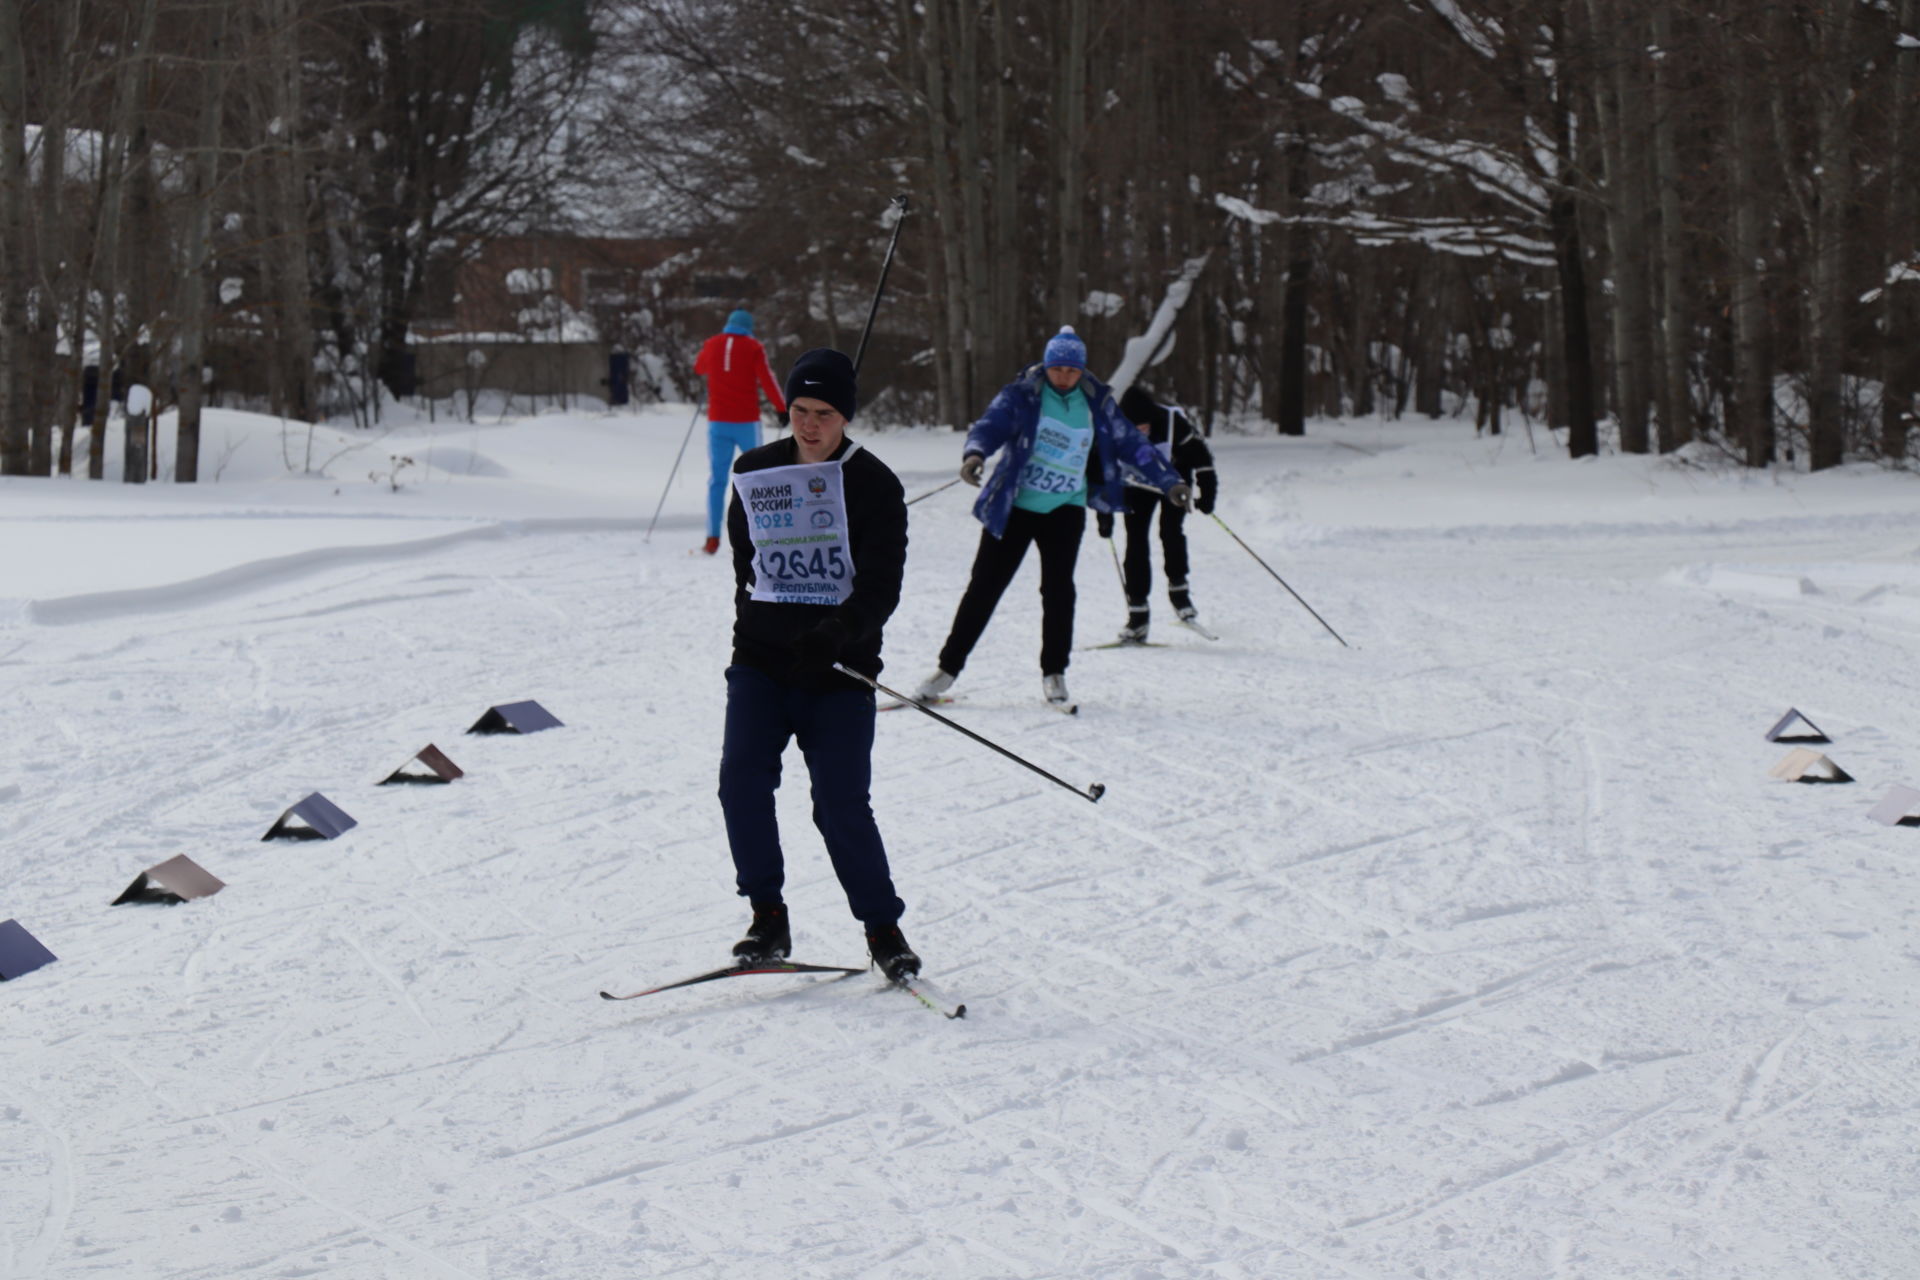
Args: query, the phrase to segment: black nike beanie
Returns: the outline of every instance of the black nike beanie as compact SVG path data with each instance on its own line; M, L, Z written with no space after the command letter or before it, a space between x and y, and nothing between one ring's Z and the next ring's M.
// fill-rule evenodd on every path
M789 405L797 397L818 399L830 405L849 421L854 417L857 401L856 377L850 358L840 351L828 348L816 348L802 353L796 360L785 382L784 392Z

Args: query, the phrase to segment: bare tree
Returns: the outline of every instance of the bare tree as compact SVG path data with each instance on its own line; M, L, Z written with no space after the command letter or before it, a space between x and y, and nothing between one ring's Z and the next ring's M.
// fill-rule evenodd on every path
M1839 465L1844 459L1843 383L1848 315L1847 285L1849 214L1853 180L1852 140L1849 132L1853 93L1854 6L1834 4L1810 12L1810 40L1818 73L1808 87L1814 99L1815 136L1811 167L1816 204L1807 298L1807 408L1810 469L1819 470Z
M26 121L26 87L21 0L0 0L0 474L26 474L30 472L27 297L30 276L27 208Z
M197 481L206 347L209 255L217 189L218 165L225 105L225 88L229 68L227 39L230 11L227 5L215 5L204 40L205 71L200 83L201 100L191 163L186 232L180 262L180 348L175 481L185 483Z
M1886 457L1904 461L1916 412L1916 393L1920 393L1920 344L1914 336L1920 327L1920 307L1915 304L1920 291L1920 167L1913 154L1920 145L1920 0L1900 0L1897 38L1890 56L1895 65L1891 76L1886 215L1886 277L1881 308L1881 450Z

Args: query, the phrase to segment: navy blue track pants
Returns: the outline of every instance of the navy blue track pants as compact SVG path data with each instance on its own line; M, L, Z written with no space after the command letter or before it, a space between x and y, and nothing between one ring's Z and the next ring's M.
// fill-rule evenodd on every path
M782 776L782 757L789 741L797 741L809 770L814 819L854 916L872 928L897 921L905 909L892 883L887 857L870 805L871 755L876 722L873 692L863 689L806 690L785 685L754 667L735 664L726 669L728 691L719 792L740 895L759 903L783 902L784 860L779 838L774 795Z

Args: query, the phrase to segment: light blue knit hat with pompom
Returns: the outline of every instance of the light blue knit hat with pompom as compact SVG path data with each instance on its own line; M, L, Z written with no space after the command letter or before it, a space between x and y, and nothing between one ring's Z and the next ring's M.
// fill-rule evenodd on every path
M1043 359L1044 365L1048 367L1069 367L1083 370L1087 369L1085 344L1071 326L1063 326L1047 343Z

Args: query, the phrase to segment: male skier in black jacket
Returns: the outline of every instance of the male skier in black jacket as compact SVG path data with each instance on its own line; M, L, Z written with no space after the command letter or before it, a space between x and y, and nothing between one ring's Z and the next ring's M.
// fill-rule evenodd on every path
M1130 485L1124 518L1127 535L1123 577L1129 608L1128 622L1118 635L1123 645L1146 642L1150 618L1149 594L1152 580L1149 528L1157 511L1170 602L1182 623L1196 620L1188 583L1189 562L1183 525L1187 509L1166 499L1156 490ZM1211 452L1197 427L1176 407L1158 402L1137 384L1129 388L1119 401L1122 414L1142 431L1198 496L1195 506L1202 514L1211 514L1217 497L1218 481ZM1101 512L1097 519L1098 534L1105 539L1113 535L1113 516Z
M744 964L785 957L791 946L774 798L786 744L796 739L809 768L815 820L854 916L864 923L871 957L891 981L917 975L920 964L897 925L903 911L869 802L875 705L872 689L831 669L836 662L874 678L880 674L883 626L899 602L908 536L903 487L885 463L844 435L858 403L854 371L846 355L826 348L801 354L785 381L792 435L743 454L734 465L727 529L736 577L736 609L719 790L739 891L753 906L752 924L732 953Z

